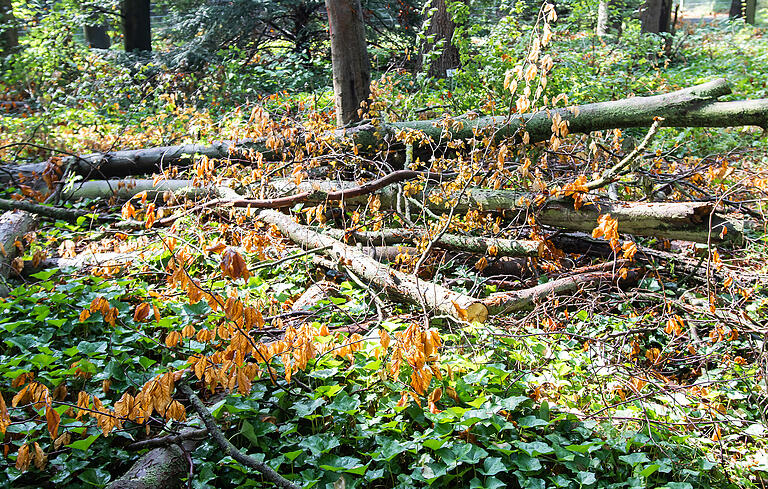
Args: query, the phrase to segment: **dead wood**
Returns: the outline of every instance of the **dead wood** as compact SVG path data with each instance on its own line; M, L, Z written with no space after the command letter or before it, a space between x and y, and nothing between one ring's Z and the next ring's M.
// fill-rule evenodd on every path
M740 242L743 238L744 222L717 212L712 202L662 202L658 203L597 201L583 206L577 211L571 198L549 199L544 205L530 209L521 203L526 199L533 200L531 195L509 190L497 190L478 188L468 188L463 194L452 196L439 187L428 187L415 198L435 213L447 212L453 207L459 212L464 213L471 209L489 212L501 212L511 217L518 213L524 217L529 212L535 213L537 222L541 224L576 231L591 232L597 225L597 218L602 214L609 214L619 221L619 233L698 242L718 242L723 241ZM322 203L323 193L337 195L353 187L350 182L307 181L297 186L291 182L283 180L274 183L273 188L282 192L312 188L322 190L311 195L306 202L313 204ZM382 208L395 208L397 200L397 187L387 186L377 191ZM368 197L358 196L343 199L346 206L365 205Z
M9 211L0 215L0 243L3 253L0 253L0 297L8 295L10 288L6 285L5 280L12 271L13 261L19 256L19 250L15 244L18 241L23 244L23 236L27 233L35 229L37 222L35 215L22 211Z
M375 153L382 149L389 151L406 149L396 136L403 131L421 131L432 143L424 147L431 154L434 148L440 150L451 140L472 140L479 133L488 133L498 140L513 137L520 141L526 132L531 143L548 140L552 134L552 120L557 114L565 123L569 133L588 133L607 129L651 126L656 118L664 118L663 125L667 127L726 127L750 125L768 128L768 99L721 102L716 101L718 97L730 94L730 88L724 78L665 94L589 104L565 108L544 110L524 115L491 116L385 123L377 125L365 124L334 132L337 140L351 139L362 153ZM208 144L191 144L99 153L64 158L64 164L86 178L110 178L153 173L172 166L190 164L196 154L212 158L228 159L240 153L260 152L267 160L282 159L281 151L268 147L265 140L223 141ZM18 171L41 174L46 164L5 168L11 173ZM283 141L282 148L297 141Z
M285 235L305 249L326 247L322 252L341 264L364 280L379 288L383 289L390 295L402 300L423 305L430 311L438 311L443 314L462 320L484 322L487 318L487 308L477 299L452 291L444 287L392 269L372 258L360 250L297 223L290 217L273 210L264 210L259 215L259 219L275 226Z

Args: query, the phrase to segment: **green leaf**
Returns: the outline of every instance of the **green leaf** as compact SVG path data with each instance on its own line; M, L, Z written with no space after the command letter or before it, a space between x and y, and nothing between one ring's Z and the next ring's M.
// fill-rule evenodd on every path
M640 452L636 452L626 455L624 455L617 457L622 461L633 466L633 467L641 463L646 463L650 461L645 453Z
M660 465L656 464L652 464L647 466L640 472L640 476L644 477L648 477L649 476L655 472L660 468Z
M335 397L333 402L328 405L328 409L335 411L339 411L344 412L350 414L357 410L360 405L360 400L356 397L351 397L344 392Z
M310 450L314 456L318 456L329 451L334 448L338 447L340 444L338 437L328 434L324 434L320 435L314 435L304 438L299 444L300 447Z
M597 482L595 474L591 472L585 471L581 471L577 473L576 478L580 485L591 485Z
M538 441L527 443L517 441L515 444L518 448L528 454L529 456L534 457L545 454L553 453L554 449L546 443Z
M380 456L379 460L389 461L397 455L409 449L408 443L403 440L380 435L375 437L376 442L379 447L378 453L379 451ZM426 440L430 442L434 440Z
M29 275L33 278L35 278L39 280L47 280L59 271L56 267L53 269L45 270Z
M283 455L290 461L288 462L293 462L298 456L304 453L304 451L302 450L296 450L294 451L288 452L284 454Z
M527 472L537 472L542 468L541 464L537 458L534 458L522 453L516 453L511 455L511 461L521 470Z
M96 486L102 487L110 481L111 477L110 473L104 470L100 469L92 468L88 468L77 477L84 482L91 485Z
M156 361L151 359L144 356L141 356L139 360L139 364L146 369L147 369L151 366L156 363Z
M296 412L298 417L302 418L307 416L315 411L319 407L326 403L325 399L319 398L312 401L307 402L297 403L292 406Z
M531 428L549 425L549 422L541 419L535 416L526 416L521 418L517 421L519 426L525 428Z
M91 445L100 435L92 435L87 438L80 440L74 442L66 446L72 448L82 450L87 450Z
M445 438L436 439L432 438L424 441L423 446L433 450L437 450L443 447L448 440Z
M496 474L500 472L507 471L508 467L503 463L501 457L489 457L484 460L483 465L483 469L480 470L480 473L487 476L491 476Z

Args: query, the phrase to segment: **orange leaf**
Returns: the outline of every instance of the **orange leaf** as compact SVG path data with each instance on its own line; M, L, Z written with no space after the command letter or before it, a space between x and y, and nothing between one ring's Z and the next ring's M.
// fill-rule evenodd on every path
M142 322L148 317L151 310L151 305L148 303L142 303L136 307L133 317L134 321L138 322Z
M7 406L3 397L0 392L0 434L4 434L11 421L7 410Z
M29 467L31 460L28 444L23 444L19 449L17 456L16 465L15 465L18 470L22 472L26 471Z
M227 248L225 244L220 242L218 243L213 245L205 249L205 251L216 254L218 254L225 250Z
M56 439L58 433L60 421L60 415L50 405L46 407L46 415L47 427L52 439Z
M230 247L229 247L223 252L220 266L222 271L225 276L228 276L234 279L242 278L246 280L251 276L244 259L237 251Z

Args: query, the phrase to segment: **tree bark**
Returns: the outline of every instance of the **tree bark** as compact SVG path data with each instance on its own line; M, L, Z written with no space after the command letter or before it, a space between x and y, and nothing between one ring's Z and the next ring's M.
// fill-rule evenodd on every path
M556 112L567 122L569 133L585 133L616 128L650 127L656 117L664 117L663 127L727 127L750 125L768 128L768 99L762 99L726 102L716 102L717 97L729 94L730 90L725 80L721 79L666 94L644 97L635 97L616 101L595 103L516 116L487 116L474 119L462 118L456 119L457 124L446 130L440 120L396 122L377 126L366 124L336 132L335 138L352 138L362 153L371 154L385 148L391 152L404 149L404 145L397 141L396 135L403 130L420 130L440 147L444 147L450 140L475 138L476 131L486 132L497 140L508 138L522 139L523 133L527 132L531 143L548 140L552 134L552 118ZM111 152L64 158L64 165L75 163L73 171L87 178L107 178L146 174L171 166L191 163L195 153L212 158L232 158L234 153L252 151L261 152L265 160L280 159L281 151L267 147L265 139L215 142L209 145L195 144ZM45 168L44 164L8 165L0 167L0 182L6 182L19 172L29 175L36 171L40 176ZM419 151L430 152L423 161L432 156L432 147L425 147Z
M448 11L446 0L431 0L430 8L433 12L426 34L427 39L422 46L420 61L428 66L428 74L433 77L446 78L448 70L459 68L460 58L458 49L453 43L453 38L456 27L451 15ZM432 59L425 59L430 57L430 53L435 49L440 49L439 54Z
M122 0L121 12L123 24L124 46L126 52L150 52L151 50L150 0Z
M182 479L189 474L189 467L185 453L178 445L172 445L167 447L153 449L138 460L126 474L108 485L106 489L180 489L186 485Z
M12 0L0 0L0 57L4 57L13 52L18 46L18 33L17 20L13 13Z
M729 14L731 18L744 18L745 22L753 25L755 24L756 8L756 0L732 0Z
M330 32L333 79L337 125L341 127L355 121L361 120L358 111L361 107L361 103L367 101L370 95L370 65L365 38L365 30L360 0L325 0Z
M5 253L0 254L0 297L7 296L10 290L5 281L12 269L11 266L12 261L18 256L18 250L14 243L18 240L23 241L22 238L26 233L31 231L37 226L37 218L32 214L21 211L9 211L0 215L0 244Z
M645 4L641 13L641 31L647 33L656 33L671 32L671 28L672 0L646 0Z
M436 311L460 320L484 322L487 318L487 308L479 301L469 296L454 292L446 288L428 281L421 280L414 276L394 270L370 257L364 252L295 222L292 218L274 210L264 210L259 215L259 219L267 223L277 226L280 231L296 243L307 249L328 247L322 252L336 262L343 262L344 266L363 279L384 290L393 297L417 304L423 303L429 311Z
M109 49L111 45L111 41L105 24L98 24L94 25L85 25L83 28L85 39L90 48L103 49Z
M608 34L609 14L609 0L600 0L598 6L597 16L596 35L600 37L604 37Z
M538 256L539 242L531 240L518 240L499 238L467 236L445 233L435 242L435 246L445 249L484 254L493 248L495 256L531 257ZM350 240L359 243L377 246L400 244L411 240L423 238L427 233L419 229L386 229L379 231L358 231L346 232L341 229L321 229L319 231L341 241Z
M708 202L654 203L597 202L575 210L571 199L551 199L541 208L533 208L538 223L570 230L590 232L597 226L597 217L602 214L609 214L619 221L619 233L699 242L742 241L743 222L735 220L714 211L713 204ZM479 188L468 188L455 205L457 213L464 213L471 209L489 212L502 212L512 217L516 213L525 213L529 208L517 204L526 194L510 190L495 190ZM290 188L294 191L315 191L305 202L312 204L319 204L325 201L323 192L341 194L344 187L337 182L317 181L306 181L298 186L286 180L274 182L274 186L284 192ZM428 187L413 197L436 213L448 212L453 204L449 201L460 196L448 195L439 187ZM396 207L398 188L392 185L376 191L383 209ZM366 205L368 197L361 195L343 199L345 205ZM437 202L428 197L435 195L441 198Z

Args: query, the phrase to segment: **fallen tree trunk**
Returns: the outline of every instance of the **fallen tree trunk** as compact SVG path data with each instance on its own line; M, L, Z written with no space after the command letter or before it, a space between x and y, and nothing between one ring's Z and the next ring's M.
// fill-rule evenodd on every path
M521 257L538 256L539 250L539 242L531 240L516 240L500 238L465 236L455 234L445 233L435 241L435 246L446 249L485 254L494 249L494 256L506 256ZM332 228L318 230L341 241L349 240L358 243L374 245L394 245L429 236L423 229L384 229L380 231L348 231Z
M449 211L453 205L460 214L472 209L489 212L520 213L534 212L540 224L576 231L591 232L597 225L597 217L602 214L609 214L619 221L619 233L699 242L742 241L744 223L714 211L714 205L710 202L654 203L620 202L598 202L582 206L579 210L574 210L573 201L569 199L551 199L539 208L529 208L520 204L523 198L532 196L514 191L470 188L455 199L440 188L429 187L414 197L430 210L440 213ZM302 192L307 194L306 202L312 204L324 203L324 197L343 198L345 205L365 205L368 201L367 196L359 195L346 198L346 189L357 188L352 182L306 181L297 186L291 182L282 179L272 185L278 192ZM376 191L383 209L396 207L398 189L394 186L388 186ZM257 202L244 199L235 206L253 206Z
M18 250L14 243L25 235L36 227L37 221L36 217L32 214L21 211L9 211L0 215L0 246L2 246L2 253L0 253L0 297L7 296L11 289L6 285L5 280L9 275L12 270L12 265L13 261L18 255Z
M602 282L614 284L618 281L618 275L611 272L595 272L583 273L561 278L529 288L515 291L496 293L483 300L489 311L493 315L518 311L530 308L535 304L546 300L553 296L566 293L573 293L585 286Z
M188 453L193 450L195 446L187 446L183 448L175 444L165 447L155 448L140 458L125 474L108 485L106 489L179 489L185 486L183 479L189 475ZM183 445L199 445L199 440L190 440Z
M150 201L170 191L177 198L185 198L194 199L206 197L223 198L236 198L240 197L235 191L227 187L213 186L195 186L191 180L162 180L156 181L152 179L113 179L109 180L91 180L74 185L72 189L62 193L62 200L67 201L74 201L80 199L97 199L114 197L120 199L129 199L145 191Z
M322 251L336 262L343 262L344 266L363 279L384 290L390 295L418 304L423 303L430 311L436 311L460 320L483 322L487 319L488 311L482 302L469 296L454 292L444 287L392 269L370 257L364 252L295 222L291 217L272 210L265 210L258 215L259 219L267 223L275 225L282 233L298 244L307 249L328 247Z
M456 139L469 140L475 138L478 132L490 132L496 140L514 137L520 141L526 132L530 143L548 140L552 135L552 121L556 114L566 122L570 133L584 133L615 128L650 127L656 117L663 117L665 127L726 127L750 125L768 128L768 99L722 102L717 102L716 98L732 93L724 78L710 82L669 93L647 97L638 97L535 112L530 114L505 116L461 117L452 119L450 125L445 119L386 123L375 126L367 124L335 131L335 137L340 140L351 138L360 152L375 153L381 148L391 152L404 149L404 145L397 140L397 134L403 131L420 131L439 146ZM238 152L259 152L267 159L281 159L281 152L266 144L266 140L217 141L209 145L192 144L100 153L64 158L65 165L71 164L75 172L89 178L108 178L152 173L173 165L190 164L195 154L213 158L227 158ZM42 174L45 164L4 167L5 173L24 172Z
M552 135L552 121L557 113L568 125L568 133L581 133L618 128L649 127L657 117L664 118L663 127L726 127L750 125L768 128L768 99L727 102L716 102L717 98L732 93L725 79L719 79L707 83L665 94L647 97L635 97L615 101L594 103L566 108L546 110L523 115L479 117L475 119L455 118L453 124L448 125L435 120L399 122L374 127L369 124L346 130L363 152L378 149L381 142L393 143L398 133L404 130L417 130L422 132L434 142L440 144L449 140L474 138L478 132L490 131L497 140L513 137L522 142L524 132L528 132L528 140L532 143L548 140Z

